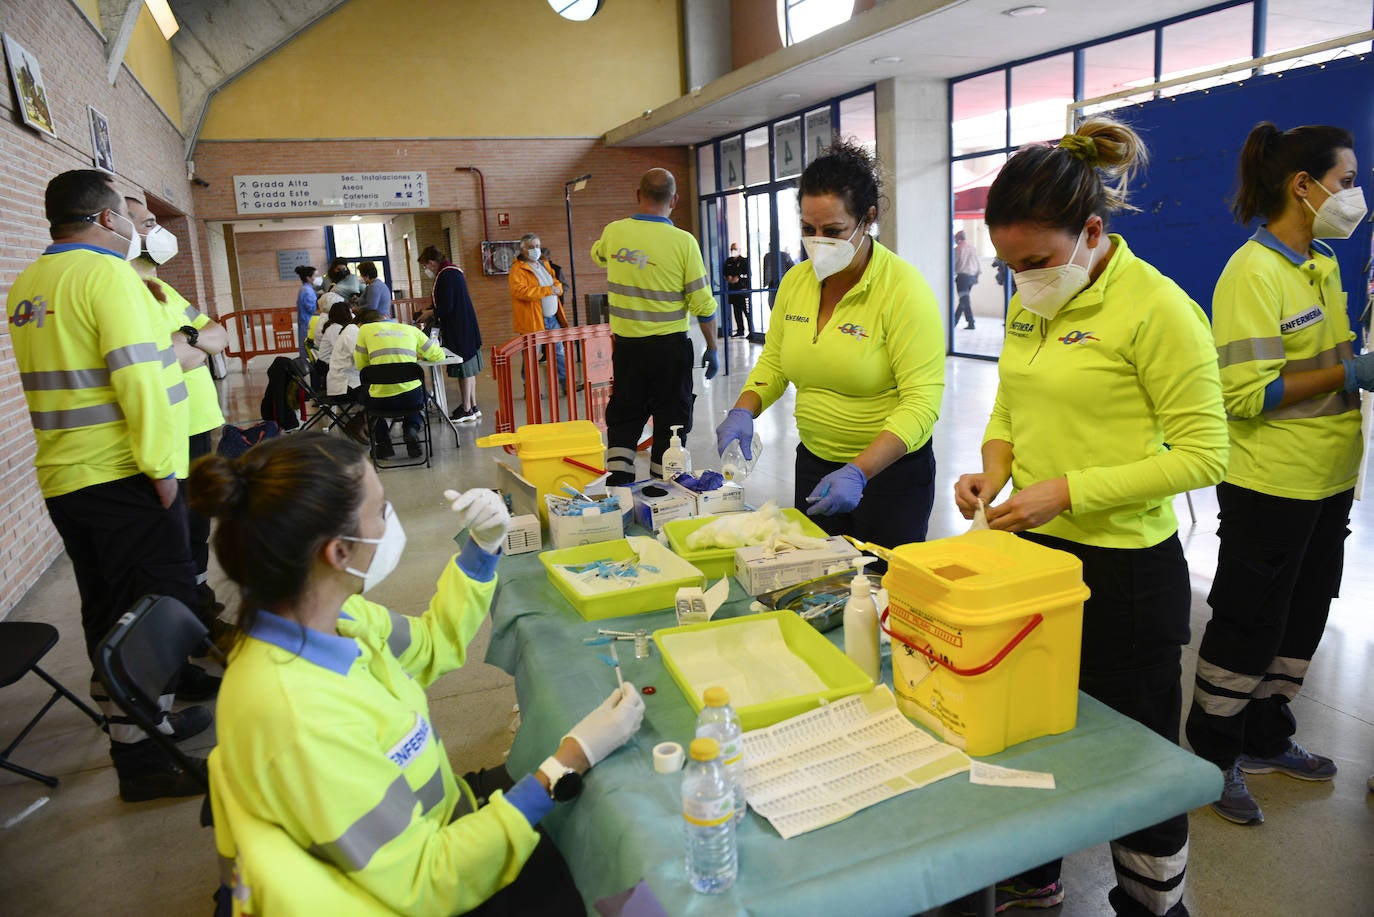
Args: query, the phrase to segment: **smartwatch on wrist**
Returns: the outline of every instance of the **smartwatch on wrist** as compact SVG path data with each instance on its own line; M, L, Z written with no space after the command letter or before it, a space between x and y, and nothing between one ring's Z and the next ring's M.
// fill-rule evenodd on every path
M568 767L554 756L549 756L540 766L539 770L548 780L550 785L549 794L555 801L562 802L568 801L576 797L582 789L582 775L575 770Z
M196 347L199 335L198 330L188 324L179 329L187 339L187 343L192 347Z

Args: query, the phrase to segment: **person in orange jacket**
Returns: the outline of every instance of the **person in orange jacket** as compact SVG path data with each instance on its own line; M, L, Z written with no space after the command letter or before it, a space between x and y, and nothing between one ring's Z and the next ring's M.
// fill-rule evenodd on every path
M556 278L547 260L542 259L541 240L537 234L527 233L522 236L520 253L516 261L512 263L508 276L513 308L513 332L518 335L569 326L560 298L563 291L562 285ZM559 385L566 390L566 369L564 348L561 343L554 346ZM522 364L522 381L525 369Z

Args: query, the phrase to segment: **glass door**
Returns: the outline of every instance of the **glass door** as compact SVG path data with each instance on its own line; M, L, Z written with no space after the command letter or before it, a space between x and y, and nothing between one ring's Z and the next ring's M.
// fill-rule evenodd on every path
M766 192L751 193L746 200L747 227L745 235L740 244L742 256L746 258L750 267L750 278L745 320L745 329L751 342L762 343L767 326L768 301L763 288L763 254L771 248L773 228L772 195Z

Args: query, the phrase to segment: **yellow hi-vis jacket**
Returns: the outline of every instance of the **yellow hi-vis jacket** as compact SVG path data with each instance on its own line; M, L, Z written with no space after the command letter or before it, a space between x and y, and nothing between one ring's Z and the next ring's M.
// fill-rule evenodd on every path
M1276 404L1282 387L1270 388L1283 372L1329 368L1353 356L1352 339L1338 264L1323 242L1314 243L1314 252L1306 257L1291 250L1263 227L1230 258L1213 293L1213 327L1227 412L1231 449L1225 481L1240 487L1291 499L1320 500L1354 487L1362 452L1360 403L1358 393L1327 392L1284 407L1266 409L1266 393L1273 390Z
M35 463L42 496L49 498L140 474L156 480L184 471L188 461L186 410L187 390L164 324L154 320L158 305L132 267L116 253L84 243L54 245L18 276L7 297L9 331L37 444Z
M474 812L473 792L453 774L445 747L433 729L425 691L439 676L464 664L467 646L485 619L496 587L495 558L470 543L445 567L427 611L421 617L404 617L355 594L344 602L333 636L263 611L231 655L217 705L218 745L209 759L216 838L222 873L233 877L235 913L263 915L274 902L287 914L373 913L372 900L399 914L442 917L469 910L515 880L539 840L533 824L553 806L548 794L530 775ZM284 850L283 833L302 856L267 857L254 843L263 838ZM310 898L312 888L328 900L353 902L357 907L334 911Z
M202 365L183 372L188 394L188 434L192 436L218 429L224 425L225 420L220 406L218 392L208 366ZM211 319L192 305L177 291L167 283L155 277L150 277L145 282L157 284L167 301L160 303L168 323L169 335L188 325L199 331L211 323Z
M307 354L312 361L317 359L319 336L319 329L328 318L327 314L317 313L311 316L307 324L306 343Z
M688 313L704 321L713 318L716 308L697 241L690 233L677 228L666 218L643 214L609 223L591 250L592 259L607 268L609 313L612 333L623 337L648 337L688 331Z
M1178 530L1172 502L1175 494L1217 483L1225 470L1228 445L1217 363L1204 312L1174 282L1133 254L1119 234L1108 235L1116 248L1102 274L1048 321L1022 308L1018 294L1010 302L1005 343L998 363L999 383L995 404L983 441L1003 440L1013 447L1012 484L1017 491L1044 480L1067 477L1072 508L1034 531L1083 544L1115 548L1144 548L1158 544Z
M415 363L421 360L438 361L444 359L443 347L432 342L416 327L391 321L380 321L359 326L357 342L354 351L355 366L360 370L372 365L395 363ZM416 381L405 383L370 385L369 395L374 398L393 396L413 390L423 383Z

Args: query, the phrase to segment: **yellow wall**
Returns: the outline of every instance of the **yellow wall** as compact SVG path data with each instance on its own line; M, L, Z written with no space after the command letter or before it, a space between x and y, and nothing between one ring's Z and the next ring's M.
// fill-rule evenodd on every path
M211 102L200 140L372 137L594 136L683 94L678 0L605 0L593 19L579 24L560 19L545 0L461 0L353 0L332 13L223 89Z
M101 24L101 18L99 10L99 0L75 0L75 3L98 28Z
M139 17L124 58L124 63L176 126L181 128L181 115L176 74L170 44L163 36L147 7L139 0ZM97 5L93 2L82 3L83 8Z

